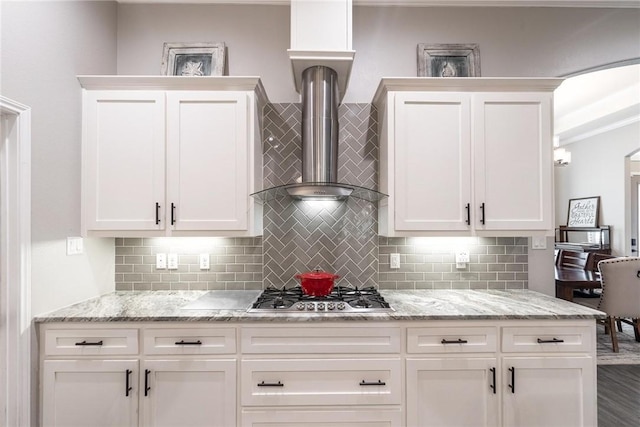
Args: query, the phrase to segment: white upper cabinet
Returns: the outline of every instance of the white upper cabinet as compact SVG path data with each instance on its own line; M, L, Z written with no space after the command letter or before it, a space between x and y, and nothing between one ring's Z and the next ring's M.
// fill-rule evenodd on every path
M552 92L561 79L425 78L382 79L374 100L380 119L380 191L390 196L379 204L379 234L389 236L450 235L549 235L553 234L552 141Z
M253 236L262 234L262 209L248 194L262 189L262 147L259 126L266 96L258 78L206 77L96 77L79 77L83 87L82 230L86 236L179 236L200 235L223 236Z

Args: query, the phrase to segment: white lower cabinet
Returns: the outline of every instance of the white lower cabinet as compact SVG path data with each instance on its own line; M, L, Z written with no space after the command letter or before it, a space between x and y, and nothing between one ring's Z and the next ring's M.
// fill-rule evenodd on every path
M498 426L499 402L496 392L496 379L497 358L457 358L407 359L406 366L407 379L406 390L407 425L414 427L440 427L444 426L469 427Z
M77 360L47 360L43 362L42 377L42 426L138 426L138 360Z
M65 323L44 323L39 326L41 357L41 425L46 426L141 426L298 427L398 427L593 427L597 426L595 321L586 320L498 320L345 322L218 324L191 322L95 324Z
M377 427L402 425L402 391L401 328L387 324L379 325L369 323L358 327L332 324L307 326L273 325L266 327L249 327L241 329L242 358L240 379L241 411L241 423L242 427L308 425L316 427L327 426Z
M503 362L503 383L502 387L503 427L582 427L595 426L597 419L594 370L594 359L586 356L564 356L562 357L504 357Z
M225 427L235 425L236 411L236 360L152 360L143 362L141 372L141 426L209 426Z

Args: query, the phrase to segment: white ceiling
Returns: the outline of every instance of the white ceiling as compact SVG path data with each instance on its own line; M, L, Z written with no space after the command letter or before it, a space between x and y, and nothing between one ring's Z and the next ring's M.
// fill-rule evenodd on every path
M633 8L640 8L640 0L352 0L354 6L416 6L420 7L427 6L464 7L579 7ZM288 5L291 0L116 0L121 3L170 3L193 4L250 4L273 5Z
M578 141L600 133L640 121L640 64L634 64L620 67L597 71L580 75L566 79L554 93L554 123L555 133L560 139L560 145Z

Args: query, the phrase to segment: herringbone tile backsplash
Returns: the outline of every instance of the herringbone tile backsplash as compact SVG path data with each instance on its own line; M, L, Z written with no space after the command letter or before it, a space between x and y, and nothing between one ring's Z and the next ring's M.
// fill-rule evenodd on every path
M218 238L168 239L128 238L116 239L116 290L258 289L271 285L279 286L296 284L295 274L318 267L342 276L338 284L375 285L385 289L509 289L527 287L527 238L469 238L462 241L471 254L471 262L463 269L455 269L454 253L461 240L451 239L389 238L377 236L377 206L358 199L350 199L346 202L308 202L280 199L267 202L264 207L264 233L262 238ZM338 178L340 182L377 189L378 156L377 113L370 104L346 104L339 107L339 163ZM300 138L301 116L300 104L269 104L264 110L264 188L295 182L301 174L301 153ZM178 270L155 270L155 253L179 253ZM198 260L199 253L210 253L211 269L200 270ZM389 264L389 253L400 253L402 268L391 270Z

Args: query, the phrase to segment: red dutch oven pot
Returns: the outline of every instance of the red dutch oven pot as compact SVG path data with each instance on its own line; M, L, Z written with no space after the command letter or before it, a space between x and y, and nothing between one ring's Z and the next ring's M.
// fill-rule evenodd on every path
M330 273L322 271L318 269L318 270L302 273L295 276L295 278L300 280L302 289L305 294L313 296L325 296L331 293L334 287L334 281L340 277L340 276Z

